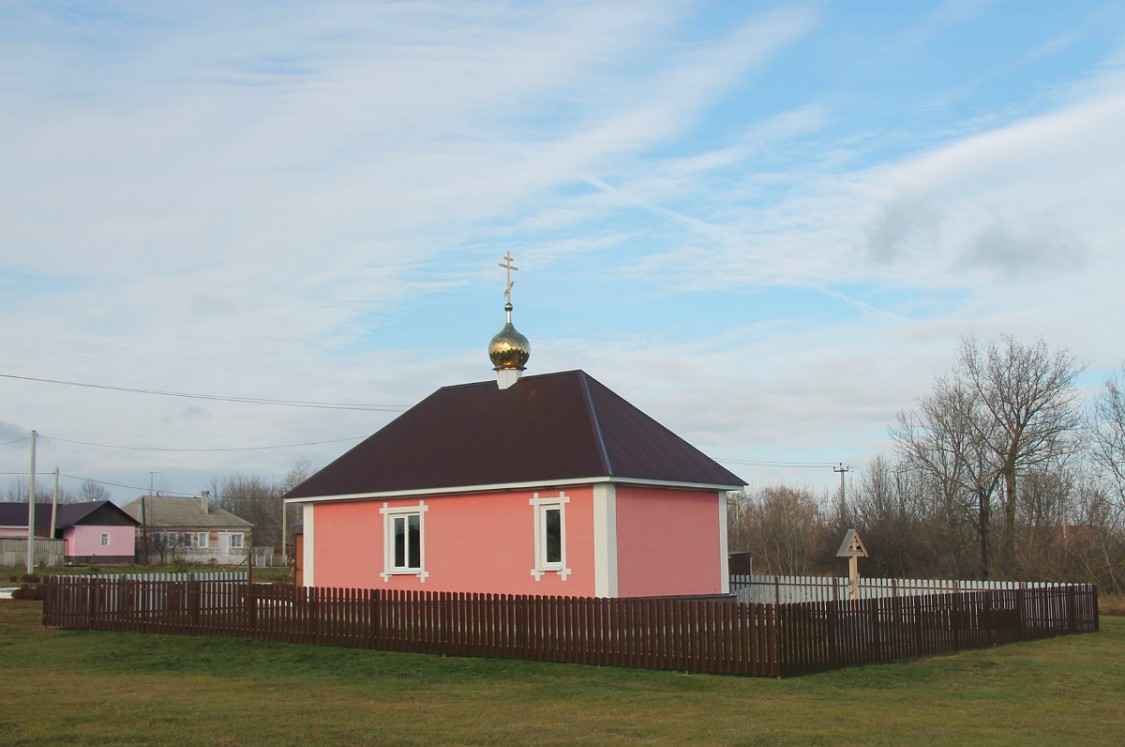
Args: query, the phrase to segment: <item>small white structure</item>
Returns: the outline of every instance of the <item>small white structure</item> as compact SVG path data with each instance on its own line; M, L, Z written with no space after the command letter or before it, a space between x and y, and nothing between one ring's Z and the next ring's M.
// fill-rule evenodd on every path
M847 530L837 553L837 557L845 557L849 559L849 572L848 595L849 600L856 600L858 596L859 577L858 566L858 557L868 557L868 553L855 528Z

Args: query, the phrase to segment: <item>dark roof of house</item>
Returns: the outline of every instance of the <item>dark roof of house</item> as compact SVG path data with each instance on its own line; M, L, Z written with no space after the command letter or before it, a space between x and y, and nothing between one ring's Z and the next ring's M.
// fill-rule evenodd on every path
M103 500L87 502L57 505L56 528L62 529L77 525L111 525L138 524L136 520L110 501ZM28 514L27 502L22 503L0 503L0 526L27 526ZM49 528L51 515L51 503L36 503L35 518L37 528Z
M144 510L148 515L144 523L149 527L174 529L209 529L213 528L240 529L251 527L252 523L224 509L212 506L204 511L201 497L145 496L136 499L123 507L124 511L139 521L142 517L142 500Z
M450 489L460 487L536 483L606 478L627 481L738 488L746 483L583 371L522 377L512 388L501 389L492 381L441 388L289 492L287 499Z

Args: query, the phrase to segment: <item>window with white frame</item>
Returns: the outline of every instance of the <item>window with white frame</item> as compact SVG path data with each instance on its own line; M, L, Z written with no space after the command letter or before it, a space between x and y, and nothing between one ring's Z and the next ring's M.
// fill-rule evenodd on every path
M390 507L386 502L380 510L384 521L384 569L380 575L387 582L392 575L417 575L423 582L429 575L425 568L425 543L424 520L428 507L421 501L415 506Z
M110 546L110 533L100 533L100 546Z
M531 572L537 581L547 572L557 572L563 581L571 572L566 563L566 533L565 508L570 498L562 491L556 496L542 497L537 491L529 501L533 510L535 564Z
M230 550L241 549L243 546L243 535L239 533L233 533L228 536L229 541L228 546Z
M183 536L183 546L187 548L207 549L209 546L209 536L208 532L186 532Z

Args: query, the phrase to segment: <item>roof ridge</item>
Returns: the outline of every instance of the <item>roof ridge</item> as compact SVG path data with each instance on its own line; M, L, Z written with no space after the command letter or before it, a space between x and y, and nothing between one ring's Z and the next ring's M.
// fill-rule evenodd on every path
M520 380L540 379L577 374L587 375L586 372L580 369L571 369L569 370L527 375L522 376ZM477 387L484 385L496 385L495 379L446 385L439 387L438 391Z
M607 476L614 476L613 463L610 458L605 438L590 389L589 383L592 378L585 371L577 371L588 416L589 416L599 451L599 456Z

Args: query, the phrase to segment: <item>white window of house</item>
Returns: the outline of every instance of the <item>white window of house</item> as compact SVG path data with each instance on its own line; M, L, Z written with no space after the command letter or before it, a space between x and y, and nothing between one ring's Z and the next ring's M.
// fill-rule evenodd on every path
M100 546L110 546L110 533L100 533Z
M239 533L234 533L229 535L229 547L231 550L243 548L243 535Z
M209 546L209 532L196 532L196 546L200 549L207 549Z
M380 510L384 521L384 570L380 575L387 582L392 575L416 574L423 582L429 575L425 568L425 545L424 518L428 508L421 500L418 505L392 508L385 502Z
M557 496L541 497L537 491L529 501L533 511L533 523L535 564L530 573L538 580L547 572L557 572L563 581L571 572L566 563L566 533L565 508L570 499L561 491Z

